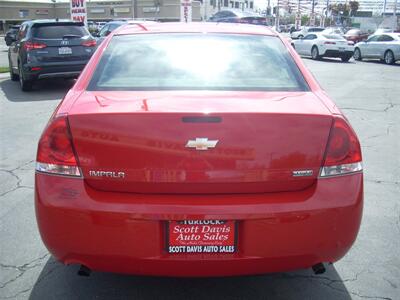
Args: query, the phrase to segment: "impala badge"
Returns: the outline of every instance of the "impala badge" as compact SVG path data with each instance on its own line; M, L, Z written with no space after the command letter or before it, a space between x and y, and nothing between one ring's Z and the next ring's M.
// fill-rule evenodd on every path
M125 177L125 173L123 172L108 171L98 170L89 170L89 176L94 177L100 177L115 178L119 178L121 179Z
M208 140L208 138L197 138L194 140L189 140L186 145L185 147L190 148L194 148L197 150L204 151L209 149L210 148L215 148L215 147L218 142L218 140Z

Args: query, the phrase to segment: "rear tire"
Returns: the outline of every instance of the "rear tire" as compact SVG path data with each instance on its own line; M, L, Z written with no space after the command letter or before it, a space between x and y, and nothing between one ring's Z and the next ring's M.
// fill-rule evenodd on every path
M25 92L27 91L31 91L32 90L32 86L33 82L30 80L26 80L23 73L22 66L23 65L19 64L19 79L21 90Z
M348 62L350 60L351 56L342 56L341 58L342 62Z
M355 60L360 61L362 60L361 52L359 48L356 48L354 52L353 56Z
M317 46L313 46L311 50L311 55L313 60L319 60L321 58L319 54L319 51Z
M387 50L384 56L385 63L389 65L395 64L394 63L395 61L393 52L391 50Z
M19 80L19 76L13 72L13 70L10 59L9 60L9 68L10 76L12 81L17 81Z

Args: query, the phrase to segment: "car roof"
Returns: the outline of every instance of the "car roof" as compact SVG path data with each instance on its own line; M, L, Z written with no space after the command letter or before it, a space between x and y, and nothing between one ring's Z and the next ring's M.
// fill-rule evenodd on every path
M22 23L24 24L28 24L32 25L39 24L58 24L56 23L65 24L72 24L83 25L83 23L70 20L71 19L37 19L35 20L29 20Z
M131 24L126 24L115 31L114 35L125 35L141 33L210 33L251 34L277 36L277 33L265 26L235 23L225 23L203 22L189 22L191 23L177 22L162 23L152 22L142 22L144 23Z
M383 32L385 33L381 33L377 35L388 35L392 37L397 40L400 40L400 33L390 32L392 33Z
M227 8L225 9L223 9L219 12L227 11L231 12L235 14L239 17L259 16L260 16L259 14L253 11L244 11L239 9L235 9L231 8L232 9Z

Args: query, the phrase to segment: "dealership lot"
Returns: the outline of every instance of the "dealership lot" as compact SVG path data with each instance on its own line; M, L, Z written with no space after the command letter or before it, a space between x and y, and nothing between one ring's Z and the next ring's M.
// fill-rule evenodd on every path
M273 275L226 278L188 279L139 277L101 273L93 273L89 278L76 276L77 266L65 267L53 260L44 248L36 227L33 203L33 173L37 140L49 117L65 93L74 83L70 80L56 80L39 83L33 92L27 93L20 92L18 84L5 77L0 80L0 136L1 140L0 181L0 299L42 299L50 297L60 299L90 298L179 299L355 299L363 298L382 299L399 299L400 279L400 259L398 255L400 247L400 205L399 201L400 183L399 173L400 127L400 65L389 66L376 62L358 62L342 63L338 60L315 61L303 59L318 80L349 118L360 138L363 150L365 171L365 211L360 234L351 251L339 262L329 267L325 274L316 276L309 270Z

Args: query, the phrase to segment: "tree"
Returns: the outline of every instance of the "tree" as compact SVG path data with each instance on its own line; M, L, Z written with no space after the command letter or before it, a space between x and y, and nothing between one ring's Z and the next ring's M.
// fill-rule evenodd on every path
M359 2L357 1L351 1L349 2L350 10L350 16L354 16L359 8Z

